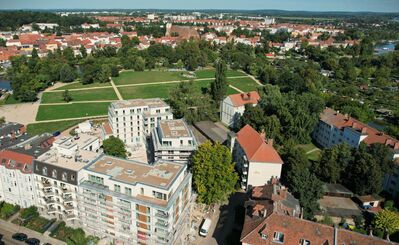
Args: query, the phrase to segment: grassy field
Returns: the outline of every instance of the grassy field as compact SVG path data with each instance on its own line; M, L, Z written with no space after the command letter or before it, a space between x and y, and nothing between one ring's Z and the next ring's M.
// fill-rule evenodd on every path
M72 98L72 101L86 101L107 100L118 100L117 96L112 88L105 88L101 89L94 89L86 90L70 91L69 93ZM63 92L61 91L59 92L48 92L43 94L41 103L61 103L65 102L63 99Z
M102 103L81 103L62 105L43 105L39 106L39 109L36 118L37 121L50 120L62 119L67 118L74 118L92 116L107 115L108 107L110 103L106 102Z
M310 144L298 145L298 148L302 148L307 155L308 159L314 161L316 161L320 159L321 155L321 150L316 146L312 143L308 143Z
M37 135L42 134L46 132L51 133L58 131L63 131L80 123L84 121L83 119L81 120L76 120L62 121L56 122L42 123L28 124L27 127L27 132L32 135Z
M203 69L205 70L200 70L195 72L196 76L197 79L208 78L214 78L215 76L215 69ZM240 71L230 70L229 69L226 73L226 77L230 77L245 76L246 74Z
M83 84L79 82L77 83L67 84L67 85L60 87L54 90L60 90L60 91L68 89L77 89L86 88L99 87L103 87L110 86L112 85L108 82L109 83L95 83L83 85Z
M254 91L256 91L259 86L254 80L248 77L247 78L243 78L231 79L228 80L228 83L237 88L245 92Z
M131 71L128 71L120 73L119 77L114 77L112 78L115 84L118 85L134 84L145 83L160 82L173 81L177 81L187 79L182 76L181 77L181 72L156 71L149 71L137 72Z

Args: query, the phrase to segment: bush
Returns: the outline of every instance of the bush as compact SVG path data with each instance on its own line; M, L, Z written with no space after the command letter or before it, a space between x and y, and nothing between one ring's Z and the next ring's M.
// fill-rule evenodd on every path
M39 216L39 213L37 211L37 207L33 206L32 206L28 208L26 208L21 210L20 215L21 218L24 219L35 218Z
M15 206L11 204L4 202L0 205L1 206L0 213L0 218L4 219L8 219L9 218L13 215L19 211L20 207L17 205Z

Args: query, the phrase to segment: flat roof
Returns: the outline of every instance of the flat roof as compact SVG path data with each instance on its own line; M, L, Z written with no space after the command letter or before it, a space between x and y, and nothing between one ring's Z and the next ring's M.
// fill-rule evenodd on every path
M79 149L85 148L93 142L97 140L98 140L98 138L94 136L82 133L82 134L77 135L79 136L79 139L75 140L74 137L70 136L71 137L66 136L62 136L57 138L55 142L57 144L61 147L65 149L68 149L73 147L77 145Z
M190 132L186 123L184 120L178 119L180 120L163 120L159 122L159 126L163 137L168 138L191 137Z
M76 153L76 157L72 156L66 156L61 154L54 148L42 155L37 158L38 161L42 162L63 168L72 170L77 171L83 168L97 157L98 157L99 154L95 152L83 150L81 150Z
M202 122L198 122L194 123L194 126L207 138L214 142L218 142L223 144L228 138L228 135L231 133L229 129L219 123L215 123L211 121L200 121Z
M127 100L119 101L111 103L111 107L112 106L117 109L127 108L134 107L141 107L145 106L157 108L158 107L167 107L169 106L166 102L159 98L153 98L149 99L141 99Z
M180 172L184 169L184 165L168 162L158 162L153 165L114 157L105 155L103 155L86 168L86 169L94 172L111 176L112 179L126 183L132 184L139 183L164 189L167 189L174 181L178 176Z

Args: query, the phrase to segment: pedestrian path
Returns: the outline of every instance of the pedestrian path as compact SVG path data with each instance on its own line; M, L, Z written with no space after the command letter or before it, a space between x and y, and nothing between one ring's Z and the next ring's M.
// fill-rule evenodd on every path
M123 98L119 91L115 85L111 77L110 80L110 81L113 88L119 100L123 100Z

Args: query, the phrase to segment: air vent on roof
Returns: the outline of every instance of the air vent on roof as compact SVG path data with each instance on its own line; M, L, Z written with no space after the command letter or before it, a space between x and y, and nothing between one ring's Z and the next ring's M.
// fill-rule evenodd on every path
M112 165L112 161L107 161L106 164L108 165Z

